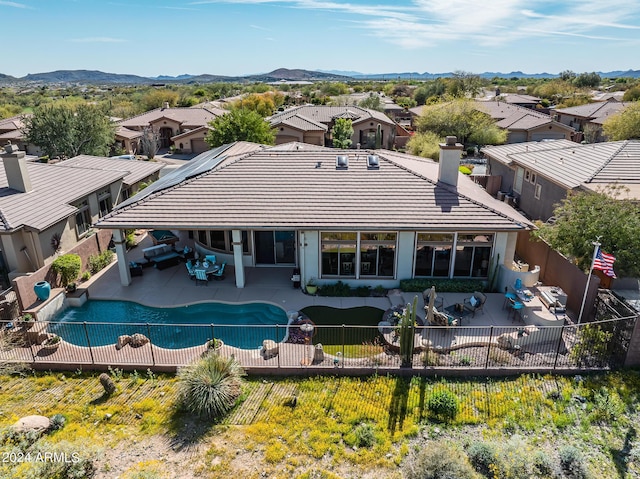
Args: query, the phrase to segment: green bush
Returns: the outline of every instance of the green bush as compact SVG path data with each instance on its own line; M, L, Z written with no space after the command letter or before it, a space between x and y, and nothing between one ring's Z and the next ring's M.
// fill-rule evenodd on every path
M492 468L496 467L498 463L498 457L496 449L493 445L483 442L473 442L467 450L467 454L471 463L475 470L486 476L491 477Z
M589 477L588 472L584 463L584 459L581 452L573 446L564 446L559 450L560 464L563 472L569 479L585 479Z
M485 289L485 282L480 280L464 279L457 280L451 279L406 279L400 281L400 289L405 292L421 292L433 286L436 286L436 291L445 292L472 293L476 291L483 292Z
M332 284L326 284L321 286L318 291L318 296L324 296L345 297L352 296L352 291L349 285L340 281L336 283Z
M82 266L82 262L80 256L76 254L65 254L55 259L51 266L52 270L60 275L62 286L65 287L71 282L75 281L78 277Z
M427 406L433 415L443 420L451 420L457 415L459 408L459 401L457 397L453 392L444 390L445 391L437 391L431 394L427 401Z
M228 412L235 404L241 393L242 379L244 371L237 361L233 358L224 358L214 353L209 353L199 360L181 369L178 374L178 382L180 402L190 412L213 419L219 418Z
M88 260L89 270L91 274L95 274L102 270L112 262L114 254L111 250L106 250L96 255L91 255Z
M355 288L354 292L353 290L355 296L360 297L368 297L371 295L371 291L369 286L362 286Z
M434 443L413 451L406 459L402 467L403 477L406 479L475 479L477 476L466 458L457 450L450 446L443 443Z
M356 440L355 441L355 445L358 447L372 447L375 443L375 437L373 427L369 424L364 423L357 426L354 432Z

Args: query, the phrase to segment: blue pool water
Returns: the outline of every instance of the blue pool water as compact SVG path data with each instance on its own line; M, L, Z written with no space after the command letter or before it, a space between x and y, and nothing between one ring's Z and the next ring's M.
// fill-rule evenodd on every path
M225 344L246 349L255 349L260 347L264 339L283 340L287 322L287 316L284 310L276 306L264 303L231 304L211 302L171 308L155 308L128 301L100 300L90 300L80 307L70 307L60 312L52 319L51 330L70 343L82 346L99 346L115 344L120 335L141 333L150 338L152 344L166 348L184 348L203 344L209 339L215 337L223 340Z

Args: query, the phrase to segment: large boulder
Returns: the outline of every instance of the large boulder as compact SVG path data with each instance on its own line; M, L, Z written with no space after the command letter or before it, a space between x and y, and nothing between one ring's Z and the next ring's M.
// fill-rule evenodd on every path
M279 346L275 341L267 339L263 341L262 348L262 354L265 359L269 359L275 357L279 352Z
M129 344L131 347L136 348L140 347L150 342L148 338L144 335L140 333L136 333L132 335L131 336L131 340L130 338Z
M129 344L131 340L131 336L127 335L122 335L118 337L118 338L116 346L116 349L119 350L127 344Z
M15 431L22 433L34 432L41 433L46 431L50 428L51 424L50 419L46 417L38 415L31 415L24 417L20 418L12 427Z

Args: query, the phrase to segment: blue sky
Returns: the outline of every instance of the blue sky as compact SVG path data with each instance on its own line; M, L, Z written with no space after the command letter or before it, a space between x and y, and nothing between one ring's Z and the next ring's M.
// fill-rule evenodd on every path
M241 75L271 71L279 67L315 70L341 70L368 73L405 72L491 71L536 73L541 72L557 73L567 69L577 72L640 69L640 0L409 0L352 0L348 2L315 0L24 0L0 1L1 32L5 42L5 53L0 72L15 76L62 69L85 69L147 76L209 73L224 75Z

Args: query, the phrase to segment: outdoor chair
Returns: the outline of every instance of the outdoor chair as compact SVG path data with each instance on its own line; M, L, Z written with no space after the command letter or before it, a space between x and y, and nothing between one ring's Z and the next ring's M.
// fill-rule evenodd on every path
M190 259L185 263L190 279L194 279L195 277L195 269Z
M218 270L210 274L216 280L224 280L225 278L224 274L224 270L227 262L223 262Z
M424 300L425 310L427 310L429 305L430 299L430 294L431 288L428 288L422 292L423 300ZM434 302L434 306L437 310L441 310L444 309L444 298L442 297L438 297L437 294Z
M196 284L197 286L199 282L204 282L206 286L207 284L208 286L208 277L206 273L206 270L200 269L196 269L195 272L195 276Z
M472 312L472 317L474 317L476 312L480 311L484 314L483 308L487 298L483 293L475 291L471 297L464 299L464 304L463 302L465 308Z
M216 255L205 255L205 261L209 262L211 264L215 264L216 262Z

